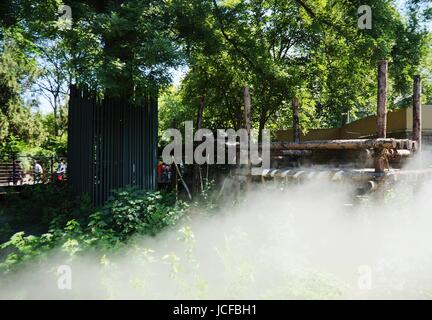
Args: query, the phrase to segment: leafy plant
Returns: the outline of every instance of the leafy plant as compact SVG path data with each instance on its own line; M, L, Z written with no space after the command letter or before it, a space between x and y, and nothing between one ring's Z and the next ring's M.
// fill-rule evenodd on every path
M181 202L176 202L173 193L149 192L131 188L114 191L114 198L110 200L104 208L91 215L89 225L94 233L101 234L108 232L117 235L122 241L135 233L155 235L164 228L177 222L184 215L185 204Z
M54 248L60 248L63 253L72 257L80 253L99 248L114 250L128 241L134 234L149 235L154 236L165 228L175 225L185 214L187 205L180 201L176 201L174 194L151 191L144 191L131 188L117 190L110 201L103 207L90 214L92 210L88 200L81 198L74 201L64 203L66 198L62 198L51 206L43 207L46 200L55 198L59 195L64 195L59 187L52 186L41 192L37 190L32 197L25 201L20 202L27 211L32 204L42 205L42 214L46 218L51 217L49 232L43 234L39 236L35 235L25 236L25 232L21 231L13 235L10 240L0 245L0 272L7 273L26 262L34 259L41 260ZM28 214L20 218L31 220L31 213L25 211L19 214Z
M93 208L89 199L85 196L77 198L72 194L66 184L55 182L57 183L44 184L28 186L28 185L23 186L19 194L11 193L6 196L3 205L2 216L8 219L10 225L14 227L14 232L21 231L30 232L37 235L46 232L47 230L64 226L66 222L72 219L76 219L81 221L91 213ZM10 237L12 234L0 234L0 240L4 237Z

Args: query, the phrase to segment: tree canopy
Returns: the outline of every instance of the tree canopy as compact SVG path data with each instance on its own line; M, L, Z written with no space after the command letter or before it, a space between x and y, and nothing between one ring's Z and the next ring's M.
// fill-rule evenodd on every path
M393 1L286 1L251 0L247 1L214 1L207 22L212 33L211 40L217 39L219 45L211 47L213 52L203 46L202 50L195 50L190 56L190 69L181 85L185 103L196 109L199 96L206 96L206 118L215 120L215 124L230 124L239 127L238 117L241 106L241 85L249 85L253 91L254 119L257 127L289 125L291 116L289 105L292 98L296 96L302 101L303 127L338 126L352 119L373 113L376 105L376 68L378 59L387 59L390 63L390 108L406 105L406 99L410 99L413 76L421 72L426 80L431 77L430 68L425 60L430 54L430 36L422 22L427 18L426 10L416 1L408 3L404 17L397 9ZM372 8L372 29L358 29L359 18L358 9L363 3Z
M52 96L55 127L64 126L62 106L67 98L67 88L70 82L93 89L101 95L120 96L138 103L149 92L159 92L161 107L161 125L168 126L175 119L177 123L196 118L199 101L204 101L204 125L209 128L242 126L242 86L251 87L254 125L258 129L288 127L291 122L291 100L296 97L301 100L301 120L303 131L309 128L338 126L352 120L375 112L376 98L376 68L378 59L389 59L390 84L389 99L390 108L406 107L410 103L413 77L420 73L424 80L424 102L432 101L431 42L430 24L432 16L430 0L407 0L401 8L395 0L314 0L292 0L286 1L264 0L140 0L120 1L102 0L80 1L38 0L4 0L0 12L0 32L3 60L7 59L9 50L14 47L13 63L34 68L21 72L27 79L31 79L40 93ZM24 81L12 81L10 77L1 99L15 99L24 91ZM371 29L359 28L358 22L363 13L359 8L366 5L371 7ZM172 70L186 67L186 72L177 88L170 87ZM71 6L72 20L64 20L60 8L63 4ZM26 108L22 106L19 113L2 100L2 108L17 116ZM6 82L4 73L12 69L6 67L0 72ZM63 130L54 130L59 136Z

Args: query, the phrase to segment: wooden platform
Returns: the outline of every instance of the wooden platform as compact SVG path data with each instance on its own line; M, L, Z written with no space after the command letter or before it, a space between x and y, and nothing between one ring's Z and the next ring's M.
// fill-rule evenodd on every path
M330 169L321 168L317 167L318 168L307 168L295 169L291 168L269 169L262 170L261 177L268 178L276 178L290 180L298 180L317 179L321 178L336 181L346 180L347 181L363 181L384 179L394 181L398 181L403 179L416 180L427 178L432 178L432 167L424 169L416 170L389 169L382 173L376 173L374 169L342 169L338 168Z

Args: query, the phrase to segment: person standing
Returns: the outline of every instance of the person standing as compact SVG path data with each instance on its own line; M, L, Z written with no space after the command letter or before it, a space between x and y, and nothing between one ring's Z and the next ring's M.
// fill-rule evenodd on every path
M62 181L64 179L66 171L66 167L65 160L63 159L59 162L57 170L57 179L58 181Z
M40 163L36 159L34 167L34 183L41 183L42 181L43 169Z
M163 168L164 165L162 160L161 160L158 162L157 169L158 183L161 183L162 182L162 178L163 172L164 171Z

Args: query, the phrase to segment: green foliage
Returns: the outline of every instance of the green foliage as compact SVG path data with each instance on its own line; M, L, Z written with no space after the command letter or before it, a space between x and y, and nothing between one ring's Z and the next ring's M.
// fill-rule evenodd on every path
M430 3L425 0L409 0L403 9L404 17L397 10L396 1L370 0L361 3L372 7L374 27L370 30L359 30L357 24L359 3L348 1L236 1L221 1L203 0L191 2L177 0L165 2L150 0L136 0L124 2L105 1L89 2L75 0L67 2L72 8L74 25L70 30L59 28L57 17L57 7L61 1L24 1L7 1L6 9L0 15L0 22L4 27L3 34L13 38L27 58L37 57L43 61L41 77L53 83L55 88L63 82L74 82L95 89L101 94L128 96L137 103L141 95L149 90L163 89L170 81L170 69L187 62L189 70L179 90L170 88L161 96L161 128L171 127L174 118L180 127L182 120L195 120L200 98L205 100L204 126L208 128L242 127L242 86L251 86L254 127L280 128L292 123L290 101L296 95L302 102L301 128L306 131L310 128L338 126L348 121L373 113L376 105L376 64L378 59L388 59L390 63L390 109L409 105L413 75L420 72L424 75L425 101L431 100L430 44L426 27L430 24ZM47 143L50 148L64 150L53 137ZM51 125L59 126L56 119Z
M0 257L4 256L0 263L0 272L8 272L22 265L22 263L33 259L43 260L54 248L61 248L61 251L68 255L72 255L99 248L113 250L127 242L134 234L153 236L165 229L176 224L185 214L186 204L176 200L172 193L146 192L131 188L115 191L111 200L103 207L97 210L92 208L87 198L79 199L68 197L67 191L58 186L53 185L42 192L38 190L32 195L25 193L20 202L13 201L10 207L6 209L8 216L12 214L28 224L25 229L34 234L40 234L43 229L48 230L49 224L49 232L38 235L25 236L24 232L15 233L9 240L0 246ZM38 226L37 230L31 228L34 224ZM13 225L17 225L16 220Z
M228 127L237 128L242 127L242 87L249 84L252 95L252 117L255 128L278 128L290 126L292 122L291 99L296 95L302 102L301 127L305 132L310 128L339 126L347 121L374 114L376 105L376 66L379 59L389 59L389 108L405 107L410 104L413 76L421 72L423 76L426 100L430 100L431 68L428 62L431 51L430 41L424 23L429 7L421 1L408 2L403 17L398 11L394 1L366 1L362 4L371 5L373 14L373 29L364 31L357 27L357 4L349 2L320 1L308 2L305 7L301 1L278 2L268 1L234 1L214 2L208 7L202 5L196 10L205 11L197 24L198 30L205 25L207 37L194 42L193 50L188 51L189 69L176 96L170 91L170 101L176 102L163 105L171 110L161 114L162 123L168 123L167 114L173 115L181 120L195 120L200 99L205 98L204 126L211 129Z
M179 89L173 86L170 86L160 93L159 97L158 106L159 124L158 122L159 136L162 137L164 131L170 128L173 128L174 124L177 128L181 127L183 122L190 119L190 110L187 109L186 105L182 103L180 94Z
M185 205L181 202L176 202L173 194L164 194L160 192L149 192L133 189L122 189L114 192L113 199L108 202L104 208L91 215L88 226L92 228L92 232L97 235L102 234L111 234L117 236L120 240L124 240L136 233L143 234L155 235L165 228L177 222L184 214Z
M1 216L8 221L15 231L24 230L33 234L40 234L47 231L50 228L57 228L65 225L66 222L72 219L76 219L80 220L91 213L92 207L90 201L87 197L77 198L73 195L64 183L52 183L50 184L41 184L29 186L22 186L20 194L11 193L6 196L2 204L2 211L0 211ZM4 240L4 237L8 237L12 234L0 234L0 240Z
M181 58L178 42L174 41L176 35L172 27L174 18L172 14L171 2L167 2L151 0L134 0L125 2L103 1L99 3L88 3L81 1L73 1L69 3L73 11L74 25L72 29L60 33L65 40L70 54L76 83L90 86L103 94L108 93L112 96L123 96L127 95L132 99L138 100L145 93L167 84L170 79L169 68L177 65ZM58 30L48 30L42 31L52 36L58 34Z
M31 84L35 76L36 68L33 60L27 58L16 42L9 38L0 43L0 147L6 148L5 145L12 140L22 140L23 142L38 143L42 135L43 129L40 122L36 121L31 111L32 105L25 103L21 95Z

